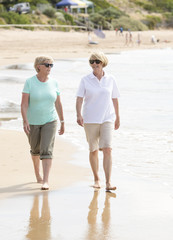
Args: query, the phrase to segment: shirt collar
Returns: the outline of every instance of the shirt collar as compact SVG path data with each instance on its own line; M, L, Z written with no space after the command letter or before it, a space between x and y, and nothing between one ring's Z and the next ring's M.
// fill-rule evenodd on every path
M91 78L96 78L96 77L93 73L93 71L90 75ZM104 70L104 76L101 78L107 77L107 74Z

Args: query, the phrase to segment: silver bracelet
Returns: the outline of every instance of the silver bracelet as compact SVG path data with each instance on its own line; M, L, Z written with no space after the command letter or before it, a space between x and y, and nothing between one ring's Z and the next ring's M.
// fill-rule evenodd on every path
M64 120L59 121L62 123L64 123Z

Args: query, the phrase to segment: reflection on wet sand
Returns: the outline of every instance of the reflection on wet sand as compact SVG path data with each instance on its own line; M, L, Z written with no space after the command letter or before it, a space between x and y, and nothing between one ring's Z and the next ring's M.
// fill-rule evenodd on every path
M100 227L97 223L98 205L98 200L99 190L95 191L91 202L89 206L88 221L88 227L89 227L88 231L88 235L86 239L90 240L101 239L108 239L108 237L110 234L110 224L111 216L110 199L111 197L116 198L116 194L111 192L106 192L104 206L101 219L102 221L102 225L100 229Z
M28 232L26 236L27 239L32 240L49 240L51 237L51 229L50 231L51 223L50 210L49 206L48 197L48 192L45 192L40 195L35 195L33 200L33 204L32 208L30 212L30 216L29 223ZM42 204L41 213L41 215L39 210L39 208L40 210L40 203Z

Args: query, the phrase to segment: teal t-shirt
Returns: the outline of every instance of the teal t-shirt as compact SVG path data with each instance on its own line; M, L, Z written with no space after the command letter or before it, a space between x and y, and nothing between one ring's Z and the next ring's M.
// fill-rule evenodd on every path
M28 121L30 125L43 125L43 124L57 120L58 117L57 112L55 106L55 102L57 98L57 95L61 95L60 94L57 81L51 78L49 78L46 82L42 82L38 80L37 76L34 76L26 80L23 90L23 93L25 93L29 94L29 106L27 111L27 115Z

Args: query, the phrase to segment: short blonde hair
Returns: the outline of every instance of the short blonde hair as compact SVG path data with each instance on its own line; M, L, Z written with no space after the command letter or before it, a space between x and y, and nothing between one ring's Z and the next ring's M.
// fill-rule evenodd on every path
M89 60L93 60L97 59L101 61L104 68L105 67L106 67L108 63L108 60L106 56L103 52L99 51L97 52L92 52L90 56Z
M48 61L48 62L53 63L53 58L49 56L39 56L35 58L34 67L37 72L39 72L38 64L39 65L40 65Z

